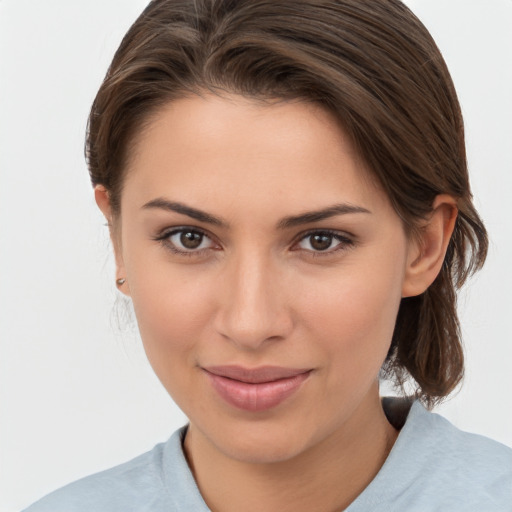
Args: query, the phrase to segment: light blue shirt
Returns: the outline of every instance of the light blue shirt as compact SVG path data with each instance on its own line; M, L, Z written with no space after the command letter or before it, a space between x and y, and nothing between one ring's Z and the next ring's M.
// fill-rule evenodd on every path
M367 512L371 511L394 512L432 512L437 511L460 512L512 512L512 449L484 437L460 431L439 415L427 411L419 402L414 402L397 440L384 465L370 484L348 508L345 512ZM110 469L82 479L52 493L28 508L25 512L209 512L208 508L201 496L183 453L182 440L186 431L185 426L174 433L166 443L159 444L152 450L130 461ZM384 399L383 403L386 413L392 422L401 421L393 417L395 407L390 399Z

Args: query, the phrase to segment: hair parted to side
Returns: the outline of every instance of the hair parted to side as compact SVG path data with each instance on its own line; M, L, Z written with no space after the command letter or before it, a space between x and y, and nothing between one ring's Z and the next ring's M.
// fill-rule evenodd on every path
M458 218L440 274L426 292L419 296L402 299L390 350L382 372L400 387L412 377L418 398L430 407L447 395L461 382L464 366L456 304L456 291L485 261L488 243L485 228L473 205L468 177L462 116L452 81L440 52L425 26L398 0L172 0L153 0L125 35L95 99L89 118L86 151L92 183L104 185L108 189L114 216L120 214L120 195L134 139L155 112L170 101L192 94L229 92L258 99L297 99L318 103L335 115L387 195L409 233L414 233L418 223L430 213L437 194L449 194L457 198Z

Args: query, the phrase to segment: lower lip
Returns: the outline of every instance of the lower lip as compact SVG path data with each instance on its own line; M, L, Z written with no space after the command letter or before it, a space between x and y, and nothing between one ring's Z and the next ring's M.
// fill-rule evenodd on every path
M297 391L305 380L309 377L310 371L291 377L269 382L257 383L248 383L235 380L225 377L206 372L213 387L222 398L228 403L236 408L252 412L257 412L267 410L277 406Z

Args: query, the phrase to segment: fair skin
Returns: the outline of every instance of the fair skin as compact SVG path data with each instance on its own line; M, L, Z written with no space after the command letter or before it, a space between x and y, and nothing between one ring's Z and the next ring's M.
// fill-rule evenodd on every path
M387 421L379 400L378 373L388 351L401 297L421 294L433 281L441 267L456 216L455 200L448 196L438 196L418 238L409 239L387 197L373 181L333 116L317 106L298 101L263 104L236 96L208 96L179 99L157 113L138 138L126 174L119 217L111 215L108 192L101 186L96 187L96 201L112 225L118 276L127 279L120 289L132 298L147 357L164 386L191 421L184 444L187 458L206 503L214 511L335 511L347 507L377 474L398 434ZM301 370L300 383L276 404L266 404L264 395L254 383L242 383L243 408L232 403L215 388L209 368L232 364L250 371L268 366ZM325 215L283 222L291 217L341 206ZM200 217L175 203L206 213Z

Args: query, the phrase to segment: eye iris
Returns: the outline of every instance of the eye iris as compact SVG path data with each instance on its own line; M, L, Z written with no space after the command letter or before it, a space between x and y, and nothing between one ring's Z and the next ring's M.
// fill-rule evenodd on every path
M312 247L316 250L322 251L327 249L331 246L332 242L332 236L324 234L317 234L311 236L310 242Z
M180 241L183 246L188 249L194 249L200 246L203 238L203 234L192 232L183 232L180 237Z

